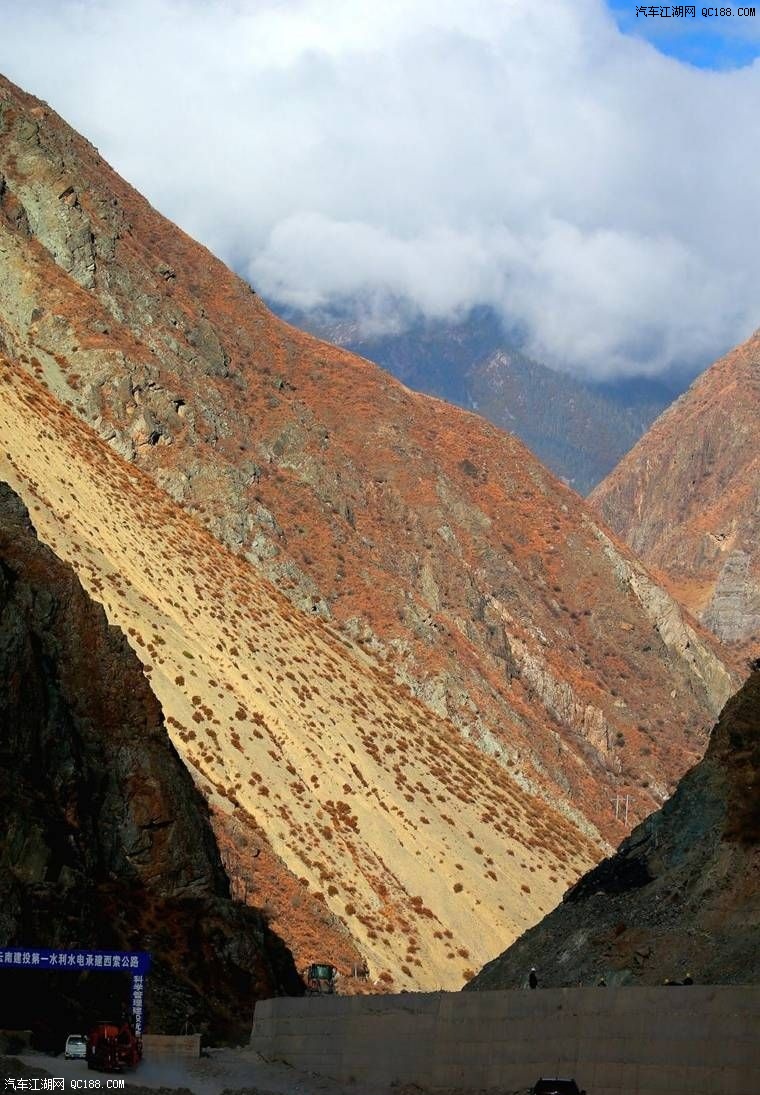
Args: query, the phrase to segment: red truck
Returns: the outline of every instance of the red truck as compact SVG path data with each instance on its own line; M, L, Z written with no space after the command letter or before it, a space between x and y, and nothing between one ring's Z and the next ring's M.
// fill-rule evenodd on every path
M88 1038L86 1056L88 1068L106 1072L114 1072L136 1068L142 1057L142 1040L136 1036L132 1026L125 1020L121 1024L109 1022L99 1022L91 1030Z

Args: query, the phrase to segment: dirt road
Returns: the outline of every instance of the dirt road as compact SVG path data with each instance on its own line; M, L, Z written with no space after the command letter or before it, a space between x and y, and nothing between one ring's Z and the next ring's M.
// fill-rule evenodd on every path
M118 1090L106 1081L124 1079L124 1095L147 1095L158 1090L190 1092L194 1095L220 1095L224 1092L244 1092L249 1095L365 1095L354 1086L346 1087L321 1077L305 1075L281 1064L267 1064L249 1049L225 1050L211 1050L210 1056L195 1060L164 1062L144 1061L136 1072L120 1077L89 1071L84 1060L65 1061L62 1055L57 1057L33 1054L14 1059L0 1058L0 1078L6 1091L15 1089L4 1084L5 1079L28 1079L50 1077L64 1077L66 1095L79 1091L87 1093ZM41 1086L30 1088L25 1086L14 1090L44 1090ZM378 1089L366 1095L385 1095Z
M416 1085L371 1086L364 1084L340 1084L320 1076L305 1074L283 1064L269 1064L248 1048L211 1050L210 1056L193 1060L168 1062L144 1061L136 1072L120 1077L89 1071L84 1061L65 1061L62 1056L26 1055L20 1058L0 1058L0 1082L5 1093L10 1091L51 1090L42 1087L42 1079L53 1077L63 1078L65 1095L122 1092L126 1095L215 1095L427 1095L426 1090ZM435 1095L484 1095L481 1090L457 1088L447 1092L437 1091ZM15 1087L5 1083L9 1079L28 1081L37 1078L38 1087ZM500 1095L529 1095L525 1090L515 1091L503 1089ZM123 1080L124 1088L109 1086L108 1081Z

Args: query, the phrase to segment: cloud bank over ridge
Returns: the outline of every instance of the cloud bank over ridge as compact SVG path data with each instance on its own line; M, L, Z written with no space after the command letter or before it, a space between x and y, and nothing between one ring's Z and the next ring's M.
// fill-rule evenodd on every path
M760 64L723 73L693 69L620 32L601 0L470 0L215 0L29 0L23 5L0 0L3 22L0 67L9 77L43 98L95 143L107 159L165 213L240 271L267 298L307 308L348 297L401 302L400 313L442 317L486 303L527 331L527 350L549 364L599 376L663 371L677 364L705 363L760 324L760 251L752 242L760 200Z

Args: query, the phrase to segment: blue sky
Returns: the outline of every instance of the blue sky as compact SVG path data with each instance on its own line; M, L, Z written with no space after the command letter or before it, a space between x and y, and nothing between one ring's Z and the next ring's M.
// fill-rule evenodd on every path
M608 6L613 13L620 28L626 33L639 36L647 40L663 53L703 69L724 70L739 68L752 63L760 54L760 4L753 0L740 4L730 0L724 0L723 5L697 3L695 17L681 18L636 15L637 7L644 6L632 0L607 0ZM732 16L702 16L702 9L711 7L719 11L723 8L730 8ZM758 13L754 17L738 16L738 10L754 6Z

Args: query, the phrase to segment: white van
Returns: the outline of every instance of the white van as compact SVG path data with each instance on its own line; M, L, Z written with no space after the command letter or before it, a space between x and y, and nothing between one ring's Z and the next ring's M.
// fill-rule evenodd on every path
M85 1059L87 1045L86 1038L80 1034L73 1034L68 1036L66 1042L64 1055L66 1059Z

